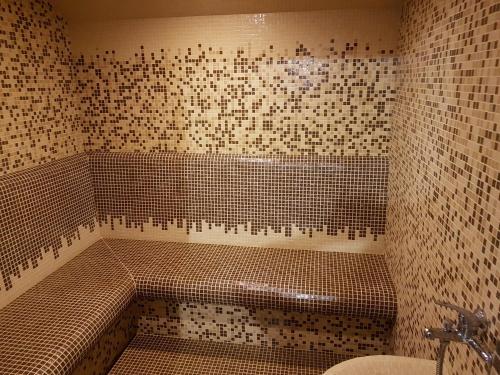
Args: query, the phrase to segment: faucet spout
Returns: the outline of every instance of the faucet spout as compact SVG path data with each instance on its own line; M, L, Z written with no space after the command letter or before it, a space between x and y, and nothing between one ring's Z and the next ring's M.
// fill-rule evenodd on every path
M483 348L480 342L473 338L468 338L463 341L467 344L467 345L477 352L482 359L483 359L487 366L487 369L491 367L493 363L493 354Z

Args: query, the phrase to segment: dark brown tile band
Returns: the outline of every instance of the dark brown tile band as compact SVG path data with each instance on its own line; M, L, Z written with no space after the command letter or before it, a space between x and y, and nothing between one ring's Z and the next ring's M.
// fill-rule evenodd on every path
M267 233L268 229L290 236L293 227L311 235L312 231L324 231L331 236L335 236L341 231L348 231L349 239L371 235L375 238L385 233L386 189L388 173L388 164L385 157L356 157L314 156L259 158L237 155L154 153L115 153L99 152L90 154L90 160L99 221L106 222L110 219L125 219L126 227L142 226L151 219L156 226L167 230L176 219L179 226L185 223L188 234L193 224L199 232L204 222L214 226L224 226L226 231L236 232L238 226L243 226L253 234L261 231Z
M72 372L71 370L71 375L107 375L120 356L138 332L138 323L137 304L132 302L129 306L120 316L115 322L110 322L107 331L102 334L98 340L85 355Z
M30 374L51 375L68 374L113 322L119 317L135 296L134 282L125 269L109 251L102 240L91 247L0 311L0 374Z
M393 287L382 256L359 254L329 253L312 251L252 248L191 244L120 240L107 240L98 242L0 311L0 374L66 374L70 372L137 295L149 298L167 298L179 301L216 303L224 305L261 307L292 311L304 311L395 320L396 302Z

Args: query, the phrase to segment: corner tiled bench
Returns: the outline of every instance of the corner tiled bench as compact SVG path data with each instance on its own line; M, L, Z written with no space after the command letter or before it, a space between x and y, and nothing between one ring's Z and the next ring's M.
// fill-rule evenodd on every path
M87 352L112 323L124 310L135 297L135 289L133 279L124 267L112 254L103 241L99 241L11 303L0 310L0 374L10 375L19 374L69 374Z
M100 337L122 313L135 297L172 299L177 301L210 303L353 316L395 319L396 313L395 292L382 256L376 255L318 252L314 251L271 249L214 245L122 240L101 240L0 311L0 374L69 374ZM135 358L133 346L119 361L121 367L128 369L127 358ZM165 339L158 346L173 345L178 349L185 346ZM134 344L140 347L146 340L139 337ZM120 374L119 368L112 373Z

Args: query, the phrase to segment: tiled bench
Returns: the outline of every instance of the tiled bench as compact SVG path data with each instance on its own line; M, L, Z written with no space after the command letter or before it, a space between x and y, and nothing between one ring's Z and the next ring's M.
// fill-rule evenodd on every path
M134 298L135 290L133 279L124 267L112 254L103 241L99 241L11 303L0 310L0 374L10 375L27 374L69 374L87 352L112 323L119 316Z
M0 311L0 374L68 374L135 297L174 299L180 301L204 302L269 308L394 319L396 314L396 300L394 290L382 256L370 255L207 245L121 240L101 240Z
M358 254L301 250L273 249L184 243L122 240L105 240L116 255L133 275L139 296L149 298L162 298L180 301L201 302L262 308L353 316L394 319L396 315L396 299L391 280L382 255Z

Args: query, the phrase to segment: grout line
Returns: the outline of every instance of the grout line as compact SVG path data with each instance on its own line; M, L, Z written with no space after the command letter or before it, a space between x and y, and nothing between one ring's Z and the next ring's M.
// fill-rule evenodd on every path
M133 282L136 296L137 296L137 284L132 272L129 269L123 262L116 254L113 250L111 246L107 243L105 238L101 237L103 242L109 250L112 255L123 267L127 272L131 278Z

